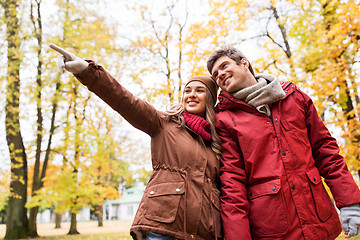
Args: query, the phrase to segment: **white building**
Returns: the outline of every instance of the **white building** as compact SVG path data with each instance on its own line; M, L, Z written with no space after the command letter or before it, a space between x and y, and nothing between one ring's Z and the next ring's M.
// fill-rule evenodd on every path
M139 205L146 187L143 182L137 182L134 187L126 189L123 194L121 198L113 200L108 200L104 201L103 208L103 220L132 220L134 217Z
M37 216L37 223L47 223L54 222L55 220L55 212L52 210L54 209L45 209L45 210L38 213ZM85 207L80 210L80 211L76 216L77 221L89 221L90 219L90 209L89 207ZM71 220L71 215L69 211L68 211L63 214L62 213L61 221L64 222L70 222Z
M143 182L137 182L134 187L126 189L123 194L121 198L113 200L105 200L103 204L103 220L133 220L146 187ZM49 223L55 221L55 214L53 209L46 209L38 213L37 218L37 223ZM83 207L80 211L76 216L78 221L91 221L90 211L90 207ZM69 222L71 219L71 215L69 212L65 212L62 216L61 221L64 222Z

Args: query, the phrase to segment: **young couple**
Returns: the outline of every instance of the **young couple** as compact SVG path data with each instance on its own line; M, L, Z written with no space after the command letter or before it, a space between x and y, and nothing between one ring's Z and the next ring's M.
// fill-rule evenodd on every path
M217 49L209 58L207 66L211 76L192 76L185 85L181 103L170 106L166 112L158 111L146 102L134 96L122 86L101 66L90 60L83 60L51 43L50 47L61 54L58 60L58 66L61 72L68 71L134 126L151 137L152 173L130 230L133 239L159 240L192 239L206 240L215 239L237 240L260 239L334 239L342 232L338 214L322 183L323 177L332 192L336 205L340 210L341 222L347 237L358 235L360 228L360 191L339 152L336 142L320 119L310 98L290 82L280 83L274 76L262 74L255 75L250 63L239 50L232 48ZM222 89L216 107L217 96L218 86Z

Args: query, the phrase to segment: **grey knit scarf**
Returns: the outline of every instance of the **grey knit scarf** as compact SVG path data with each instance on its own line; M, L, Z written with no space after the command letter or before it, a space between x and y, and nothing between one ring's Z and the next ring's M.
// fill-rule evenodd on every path
M255 77L257 79L258 83L252 86L245 88L231 94L236 98L242 100L254 107L261 113L267 114L266 115L271 117L271 112L270 108L268 104L276 102L285 97L285 93L281 87L279 80L275 76L268 74L256 74Z

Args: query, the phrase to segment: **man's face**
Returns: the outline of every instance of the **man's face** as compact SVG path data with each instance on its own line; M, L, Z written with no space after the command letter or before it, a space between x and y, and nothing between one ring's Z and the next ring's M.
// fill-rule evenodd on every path
M218 85L221 89L230 93L243 89L256 84L257 82L256 80L250 72L248 68L249 64L246 59L242 59L239 65L233 60L227 56L223 56L216 60L213 66L212 71L212 76L216 81Z

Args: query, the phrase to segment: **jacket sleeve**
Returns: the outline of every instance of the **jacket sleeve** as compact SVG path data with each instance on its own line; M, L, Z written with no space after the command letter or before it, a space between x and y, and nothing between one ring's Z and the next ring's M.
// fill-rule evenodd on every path
M316 167L318 168L327 185L328 185L333 196L337 207L340 208L351 204L360 202L360 191L351 174L347 167L346 161L339 153L339 147L336 140L330 133L320 118L312 101L306 94L300 91L302 94L305 101L306 119L307 131L312 148L312 152Z
M92 92L94 93L122 116L132 125L136 128L146 133L152 137L158 133L162 122L160 114L153 106L133 95L126 89L101 66L90 60L86 60L90 63L88 67L83 73L75 75L76 78Z
M245 167L240 148L235 138L233 138L237 135L228 130L220 120L217 129L220 138L221 138L223 150L220 171L221 193L220 199L221 201L221 215L224 234L226 240L251 239L250 229L248 216L249 210L249 204L247 198L246 180Z

